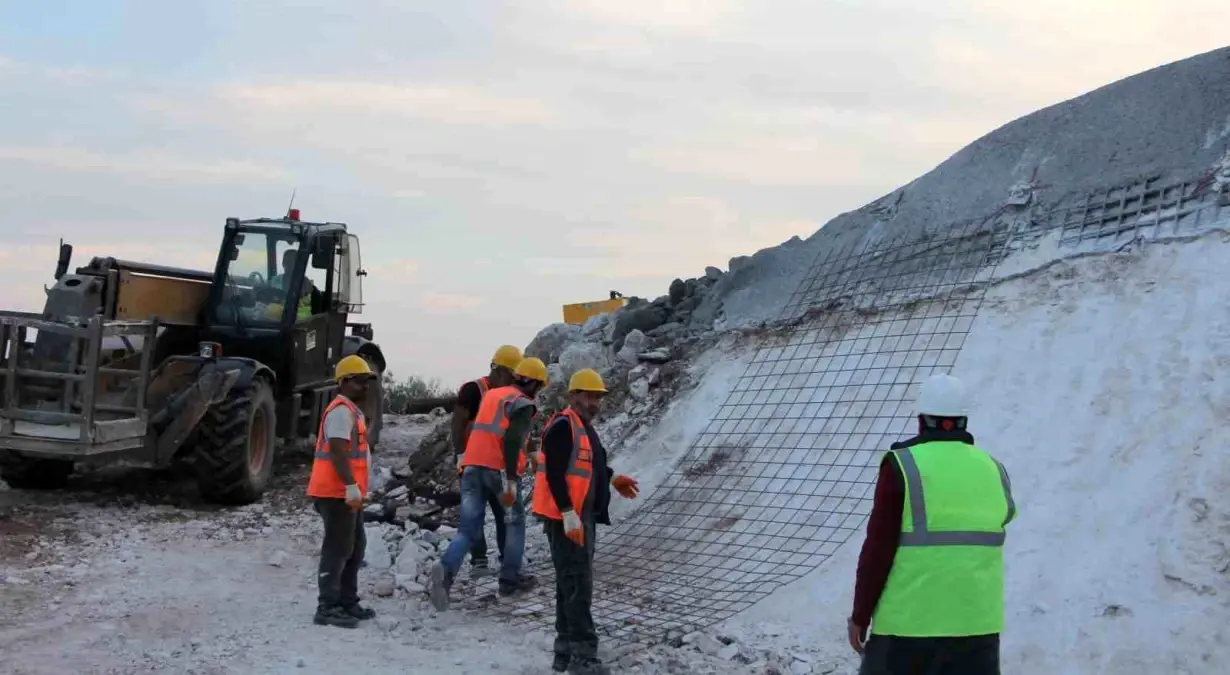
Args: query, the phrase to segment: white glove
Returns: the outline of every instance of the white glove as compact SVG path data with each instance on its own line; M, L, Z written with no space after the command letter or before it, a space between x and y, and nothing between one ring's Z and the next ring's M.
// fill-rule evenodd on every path
M458 469L462 468L463 455L459 454L456 459L456 465Z
M563 523L563 527L566 537L578 546L585 546L585 533L580 518L572 509L562 512Z
M346 501L354 501L363 499L359 486L356 484L345 485L345 497Z

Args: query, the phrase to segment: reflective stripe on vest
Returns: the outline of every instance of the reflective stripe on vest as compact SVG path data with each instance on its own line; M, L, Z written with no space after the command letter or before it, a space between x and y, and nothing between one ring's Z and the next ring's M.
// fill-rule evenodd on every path
M460 467L479 466L499 471L505 470L503 450L503 441L510 422L510 414L527 406L533 406L533 401L513 385L487 391L480 404L478 415L471 426ZM528 435L526 441L519 450L516 470L518 474L524 473L527 462L525 448L528 444ZM485 415L490 416L489 420L481 421Z
M957 637L1000 633L1003 629L1003 561L1004 527L1017 515L1007 471L1000 462L971 444L946 440L926 442L892 452L906 489L899 543L888 578L873 614L871 633L907 637Z
M345 487L332 464L332 453L324 430L325 420L331 411L340 406L348 408L353 416L355 427L352 438L348 440L346 457L349 463L352 474L362 493L367 495L369 484L368 466L369 460L369 448L365 418L360 409L351 400L339 395L332 400L325 410L318 428L317 439L308 490L308 496L327 498L342 498L345 494Z
M911 531L902 531L898 546L1003 546L1007 532L965 531L930 531L927 522L927 508L924 496L922 477L913 454L909 448L895 451L908 488L911 517ZM988 456L997 466L1007 505L1007 513L1001 525L1006 526L1015 516L1016 508L1012 495L1010 481L1005 468L998 460Z
M578 512L584 507L591 486L592 468L592 448L590 444L588 432L578 414L569 407L553 416L544 428L540 448L537 453L538 467L536 473L532 501L532 512L541 517L556 520L562 519L562 514L547 483L546 458L544 449L547 435L554 425L562 422L562 418L567 418L570 425L572 445L568 467L565 476L573 509Z

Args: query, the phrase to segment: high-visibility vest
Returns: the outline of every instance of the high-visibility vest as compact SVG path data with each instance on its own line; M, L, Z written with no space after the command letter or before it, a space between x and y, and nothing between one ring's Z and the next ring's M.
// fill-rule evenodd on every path
M460 467L478 466L500 471L505 470L503 440L514 412L535 404L514 385L488 390L482 397L477 416L471 424ZM524 473L527 462L525 447L528 443L528 434L526 442L519 451L517 469L518 476Z
M489 390L489 381L487 376L483 376L472 381L463 383L461 390L468 384L473 383L478 387L480 398L480 406L482 399ZM470 419L466 424L463 430L462 445L463 449L468 441L469 435L472 430L474 423L474 419ZM459 477L463 472L463 466L458 463L457 474Z
M367 437L367 427L364 416L357 406L347 398L339 395L334 398L326 408L319 427L313 463L307 492L308 496L324 498L345 498L345 486L331 462L331 451L329 441L325 436L324 421L332 410L340 406L345 406L350 410L355 421L357 433L347 441L347 456L352 474L363 495L368 495L369 479L368 469L369 457L369 447Z
M580 416L569 407L553 416L544 428L543 438L536 456L538 467L536 473L531 506L532 512L541 517L554 520L562 520L562 514L547 483L546 460L544 451L546 435L554 425L568 423L571 430L572 450L566 475L566 481L573 510L579 513L583 508L591 486L593 467L593 452L588 433Z
M957 441L932 441L893 451L905 486L901 535L891 571L872 618L872 634L911 637L959 637L1001 633L1004 626L1003 582L1003 546L1006 526L1015 516L1016 510L1006 469L988 453L972 445Z
M296 320L302 320L312 316L311 299L312 284L309 280L305 279L303 283L301 296L298 303L296 311ZM281 290L285 290L289 281L286 275L275 275L271 281L270 286Z

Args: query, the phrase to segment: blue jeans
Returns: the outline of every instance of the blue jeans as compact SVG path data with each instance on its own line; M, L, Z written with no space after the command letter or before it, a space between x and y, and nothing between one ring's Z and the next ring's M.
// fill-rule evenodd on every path
M505 491L499 472L485 467L466 466L460 480L461 503L459 513L459 531L442 556L442 565L451 576L456 575L466 555L483 531L488 499L491 494L497 497ZM502 583L516 583L519 579L522 565L525 536L525 514L521 499L521 487L518 480L516 487L516 500L512 506L505 509L505 520L506 528L504 549L499 577Z

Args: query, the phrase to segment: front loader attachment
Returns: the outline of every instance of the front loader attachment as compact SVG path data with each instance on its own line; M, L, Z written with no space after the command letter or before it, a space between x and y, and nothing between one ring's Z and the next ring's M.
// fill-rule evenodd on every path
M153 349L145 348L137 358L114 362L102 347L105 339L140 337L145 345L153 345L157 333L158 321L106 321L97 316L80 323L47 321L37 314L0 311L0 455L10 450L25 457L79 461L145 447L149 426L145 385L149 380ZM54 352L36 348L36 343L58 343ZM31 332L38 334L34 341L29 340Z

